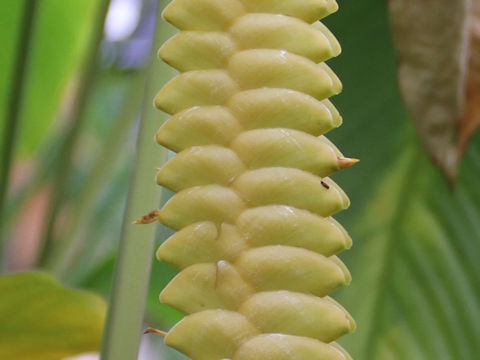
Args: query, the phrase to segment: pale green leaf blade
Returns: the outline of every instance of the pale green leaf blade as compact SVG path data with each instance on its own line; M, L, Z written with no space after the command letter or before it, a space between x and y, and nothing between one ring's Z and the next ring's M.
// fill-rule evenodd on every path
M14 62L17 49L17 41L19 34L20 26L22 17L23 3L22 1L9 1L7 2L3 2L0 6L1 11L0 12L0 42L2 45L2 52L0 52L0 113L2 117L5 116L9 93L9 88L14 67ZM2 135L4 125L2 121L0 128L0 135Z
M105 303L100 297L88 292L66 289L50 276L42 273L20 273L0 277L0 359L29 360L60 360L66 357L81 353L99 351L101 339L106 308Z

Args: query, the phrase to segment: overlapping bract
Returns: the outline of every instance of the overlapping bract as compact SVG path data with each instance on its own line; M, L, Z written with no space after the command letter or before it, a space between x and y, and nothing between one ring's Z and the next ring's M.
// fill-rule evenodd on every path
M354 329L355 323L348 313L328 295L350 281L350 273L335 254L351 246L351 238L331 215L349 206L349 200L342 190L326 176L349 165L340 152L323 134L341 124L342 118L327 98L341 92L341 83L324 61L340 53L340 47L334 36L318 20L337 10L335 0L173 0L165 10L162 16L182 31L165 43L159 51L159 57L182 73L165 85L155 98L155 106L173 116L160 128L156 136L157 142L179 153L161 168L157 176L158 183L176 192L159 213L159 221L178 231L159 248L157 257L182 270L161 293L161 300L188 315L170 330L164 341L195 360L343 360L351 358L334 340Z

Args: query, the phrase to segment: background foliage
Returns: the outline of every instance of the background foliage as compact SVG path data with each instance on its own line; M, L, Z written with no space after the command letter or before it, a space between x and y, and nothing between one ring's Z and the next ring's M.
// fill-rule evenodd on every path
M450 359L475 360L480 352L480 264L476 258L480 251L480 189L477 178L480 173L480 136L474 136L463 160L455 191L450 191L442 175L427 159L396 87L396 65L386 2L377 0L351 1L341 0L339 12L325 20L342 45L343 54L329 63L344 83L344 92L332 100L344 116L344 125L327 136L347 155L361 158L359 165L333 176L353 200L351 208L336 217L352 234L354 248L341 255L353 274L353 284L335 295L357 320L357 331L342 341L356 360ZM1 267L4 274L42 268L65 286L89 290L107 299L110 293L125 205L134 164L135 145L142 108L148 108L152 101L143 99L147 65L153 57L151 47L155 16L154 1L126 1L140 6L139 20L131 33L118 40L107 33L96 56L95 38L103 34L102 2L91 0L77 1L39 0L33 21L31 39L19 101L17 119L7 117L21 47L18 43L25 6L31 1L3 1L0 5L0 39L4 45L0 58L0 95L2 167L5 163L5 145L11 134L6 130L9 121L17 121L18 132L12 147L12 166L1 174L2 179L9 178L8 196L0 203ZM167 330L181 315L158 302L158 293L175 273L173 268L154 259L144 321L151 326ZM164 348L160 337L145 336L141 358L158 358L159 352L167 359L182 358L175 352ZM154 66L160 78L170 77L172 72L157 61ZM88 71L88 64L93 64L94 74L85 86L86 92L79 91ZM151 180L151 193L157 190L153 168L141 175ZM156 237L157 245L168 236L169 230L160 226ZM163 154L158 146L158 153L149 154L161 163ZM76 351L99 351L98 333L96 346ZM159 125L166 118L156 111L157 120ZM164 37L172 30L165 26ZM70 153L67 163L61 159ZM165 191L162 202L170 195Z

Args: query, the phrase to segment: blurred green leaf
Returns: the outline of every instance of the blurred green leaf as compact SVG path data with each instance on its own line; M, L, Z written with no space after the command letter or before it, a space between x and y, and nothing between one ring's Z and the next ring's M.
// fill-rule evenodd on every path
M34 32L32 53L28 63L27 82L22 101L21 126L19 137L18 148L21 155L29 155L37 148L56 116L61 102L64 98L67 86L78 69L82 58L91 36L92 28L91 24L98 9L99 2L94 0L72 1L48 0L41 0L39 5ZM0 21L1 25L0 38L7 48L0 54L0 78L2 82L0 88L0 109L4 109L12 67L12 63L15 58L15 49L21 18L20 14L23 7L23 1L5 1L0 4Z
M391 172L381 180L377 193L371 200L366 212L359 218L352 232L357 244L354 255L349 261L354 280L351 287L343 291L341 301L357 320L358 332L346 338L345 345L357 360L410 359L450 359L475 360L480 352L480 322L480 282L480 264L477 259L480 249L480 228L478 221L480 214L480 191L471 176L480 172L480 138L476 137L465 161L463 172L455 192L451 194L439 172L432 167L413 141L406 142L406 153L391 164Z
M475 138L463 164L456 193L450 192L440 173L432 166L424 155L396 88L396 67L393 46L389 33L386 3L372 0L361 2L350 2L339 0L340 11L326 19L327 24L342 43L343 55L329 62L344 84L344 92L333 99L345 119L343 126L327 135L347 155L361 158L361 163L333 176L349 195L352 201L351 209L336 216L349 231L354 241L354 248L340 255L351 269L353 284L335 295L357 320L357 331L340 340L356 360L413 359L417 360L446 359L474 360L478 358L480 331L478 323L480 296L480 264L475 258L480 252L480 190L477 179L480 172L480 136Z
M21 273L0 277L0 292L2 296L0 300L0 359L31 360L57 360L80 353L99 350L106 308L104 300L95 295L81 291L66 289L48 275L41 273Z
M99 51L104 31L104 24L110 0L102 0L101 2L97 2L99 9L92 22L90 27L92 31L92 38L88 45L86 52L85 60L81 67L80 77L77 84L75 92L75 97L71 103L67 104L69 108L66 117L68 129L60 150L61 155L58 160L59 166L53 181L53 186L55 189L51 196L47 210L46 220L42 232L41 243L37 263L40 266L48 268L49 262L51 258L51 252L55 239L55 225L60 214L73 166L75 149L77 147L83 122L85 118L84 114L88 100L91 95L97 72Z

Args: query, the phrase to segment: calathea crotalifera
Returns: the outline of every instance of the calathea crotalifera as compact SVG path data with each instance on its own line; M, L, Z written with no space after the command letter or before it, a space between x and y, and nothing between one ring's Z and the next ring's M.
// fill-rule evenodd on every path
M346 194L327 176L358 161L344 156L323 134L341 124L341 117L328 98L339 93L342 87L337 75L323 62L341 52L337 39L318 20L338 10L335 0L173 0L163 12L163 18L182 30L159 49L159 57L181 72L161 89L155 99L156 107L171 115L156 134L156 141L178 153L158 171L157 183L177 192L156 215L160 222L177 231L158 250L157 257L182 270L161 293L161 300L188 315L166 334L165 342L195 360L343 360L351 358L334 340L355 329L355 324L349 313L327 295L351 281L349 271L335 254L352 246L349 234L330 216L350 206Z

